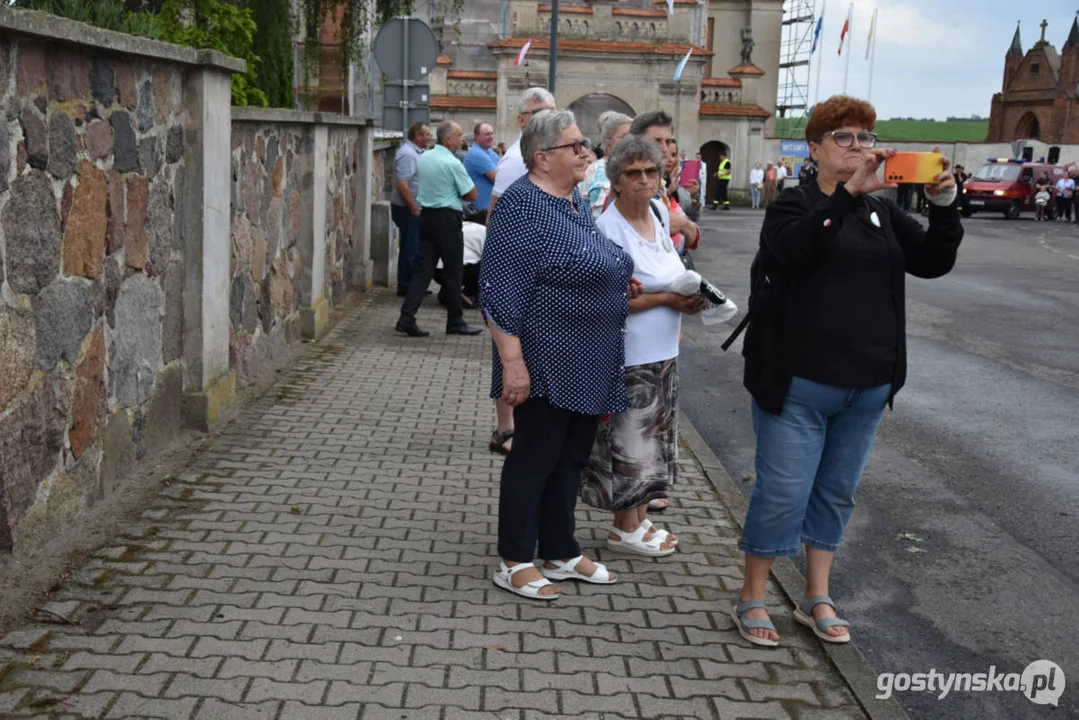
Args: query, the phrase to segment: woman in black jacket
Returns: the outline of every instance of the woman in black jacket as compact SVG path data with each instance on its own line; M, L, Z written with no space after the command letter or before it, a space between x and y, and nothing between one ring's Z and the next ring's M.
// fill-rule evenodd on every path
M875 110L866 102L838 95L817 106L805 128L810 151L820 170L816 183L786 190L767 210L753 271L752 320L744 343L745 385L753 397L757 478L739 547L747 555L741 600L731 611L741 635L752 644L774 646L779 640L764 606L766 579L775 557L795 555L804 544L807 552L807 589L794 617L825 642L849 642L848 622L838 619L828 589L831 563L854 505L853 499L885 409L904 382L906 370L904 274L927 278L941 277L952 269L963 234L949 159L925 193L930 204L928 230L890 201L869 195L876 190L897 187L878 178L879 166L897 151L876 148Z

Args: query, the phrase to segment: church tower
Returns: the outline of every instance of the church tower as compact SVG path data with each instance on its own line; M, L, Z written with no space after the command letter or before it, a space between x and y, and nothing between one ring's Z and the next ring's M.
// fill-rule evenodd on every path
M1020 34L1020 28L1018 23L1010 46L1006 54L1002 91L1006 92L1012 79L1022 63L1024 56Z

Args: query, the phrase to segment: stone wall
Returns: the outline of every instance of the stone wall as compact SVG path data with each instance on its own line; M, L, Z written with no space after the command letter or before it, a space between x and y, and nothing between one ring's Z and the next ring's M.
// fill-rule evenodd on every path
M43 14L0 7L0 323L0 554L86 513L144 458L154 458L186 426L209 430L235 395L236 385L299 338L317 336L326 323L327 308L371 284L370 202L386 194L386 161L373 158L374 125L369 121L311 114L230 108L229 74L244 71L244 63L212 51L197 51L98 29Z
M380 184L381 159L363 162L374 127L367 121L313 113L277 110L235 109L233 114L230 291L230 365L241 380L252 377L300 337L318 335L326 321L326 310L344 303L352 291L369 286L369 249L366 236L363 207Z
M0 126L0 221L4 281L0 306L0 473L3 479L0 513L0 550L9 549L38 511L59 522L64 513L102 496L122 466L153 451L179 423L182 399L183 279L181 214L174 212L186 192L183 123L185 66L81 49L8 35L0 43L0 91L5 114Z

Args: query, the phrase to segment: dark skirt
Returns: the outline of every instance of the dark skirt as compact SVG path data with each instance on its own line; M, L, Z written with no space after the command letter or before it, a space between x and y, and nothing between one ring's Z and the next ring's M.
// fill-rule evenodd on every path
M613 414L609 420L600 424L588 463L582 473L581 499L590 506L605 510L628 510L642 505L655 498L666 498L668 487L676 481L678 453L678 386L677 357L661 362L626 367L625 372L629 408L626 412Z

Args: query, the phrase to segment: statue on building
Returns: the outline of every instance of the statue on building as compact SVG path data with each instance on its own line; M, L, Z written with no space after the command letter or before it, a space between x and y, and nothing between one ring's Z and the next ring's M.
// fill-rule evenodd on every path
M742 64L747 65L752 65L751 57L755 44L753 36L752 26L744 26L740 32L740 36L742 44L741 53Z

